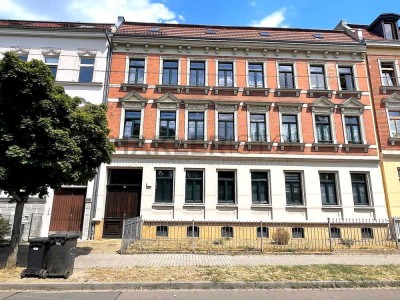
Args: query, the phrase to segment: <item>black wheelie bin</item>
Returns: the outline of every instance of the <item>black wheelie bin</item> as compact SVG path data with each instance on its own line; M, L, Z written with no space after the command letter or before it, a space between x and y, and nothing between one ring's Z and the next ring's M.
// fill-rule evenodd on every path
M43 274L43 278L50 277L62 277L66 279L73 273L74 263L76 252L77 239L80 237L80 233L64 232L65 233L60 233L49 235L49 246L48 259L47 270Z
M43 277L43 273L45 272L47 267L48 253L49 239L46 237L39 237L35 238L29 239L29 248L28 257L27 268L21 272L21 278L32 276L37 276L41 278Z

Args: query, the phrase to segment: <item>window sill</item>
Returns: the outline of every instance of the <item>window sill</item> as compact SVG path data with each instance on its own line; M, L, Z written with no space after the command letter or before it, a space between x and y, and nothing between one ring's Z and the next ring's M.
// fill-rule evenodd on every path
M253 95L259 95L268 96L270 91L270 88L258 87L245 87L243 91L244 91L246 96Z
M400 91L400 86L380 86L380 92L381 90L383 94L386 94L388 92L393 92Z
M155 87L158 93L160 93L164 90L176 90L176 93L181 93L181 91L183 88L183 86L179 85L156 85Z
M286 205L286 208L289 209L296 209L303 210L307 208L306 205L302 204L303 205Z
M56 81L56 83L65 86L69 85L80 86L103 86L103 83L101 82L83 82L65 81Z
M253 209L271 209L272 207L272 205L268 203L264 203L266 204L252 204L251 207Z
M354 205L354 209L357 210L375 210L375 208L373 206L369 205Z
M328 98L331 98L333 93L333 90L321 89L308 89L307 92L308 96L312 98L314 97L318 97L325 96Z
M371 145L365 144L353 144L349 143L347 144L343 144L343 147L347 153L348 151L349 153L350 149L363 149L365 153L367 153L370 146Z
M266 147L268 151L271 150L272 146L273 143L264 141L249 141L245 143L247 144L246 145L249 151L250 149L251 151L252 146L261 147Z
M322 209L325 210L331 210L342 209L342 206L340 205L322 205Z
M305 143L293 142L280 142L279 144L278 142L278 147L280 147L280 150L283 151L284 151L286 146L286 148L291 147L299 147L301 152L302 151L304 150Z
M396 143L400 142L400 137L389 137L389 141L392 146L395 146Z
M239 147L240 142L236 141L213 141L213 143L215 147L215 149L218 149L220 145L222 146L226 146L226 145L230 146L234 146L234 150L235 149L237 150Z
M174 203L168 203L154 202L152 205L153 208L157 208L166 207L172 208L174 207Z
M275 89L275 92L278 97L285 96L292 96L299 97L302 90L301 89L291 88L279 88Z
M128 90L126 89L142 89L142 92L146 92L147 88L148 88L148 84L129 83L124 83L122 84L121 85L122 89L124 92Z
M195 145L203 145L204 149L207 149L209 142L205 140L184 140L183 142L185 150L187 147L187 145L192 145L190 144Z
M218 203L216 206L216 208L230 208L234 209L239 207L238 206L237 204L230 204Z
M123 144L134 143L136 144L137 142L137 147L141 148L142 146L143 148L144 139L134 138L122 138L118 139L110 139L110 141L116 143L119 147L123 145Z
M317 153L319 150L319 148L333 148L334 151L337 152L340 145L341 144L327 143L313 143L312 146Z
M362 94L362 91L354 90L338 90L336 92L339 97L339 98L343 98L345 96L356 96L357 99L360 99Z
M215 86L211 89L213 90L215 95L218 95L220 91L223 92L233 92L234 95L237 95L239 90L239 88L238 87L222 86Z
M183 203L183 208L204 208L205 206L205 204L203 203L192 203L194 204L189 203L185 203L184 205Z
M210 87L208 86L184 86L185 93L188 94L189 94L191 90L196 91L204 91L204 94L207 95L210 89Z
M179 147L180 142L179 140L171 139L155 139L157 140L153 140L152 143L153 143L155 148L158 148L159 146L159 144L174 144L174 147L177 148Z

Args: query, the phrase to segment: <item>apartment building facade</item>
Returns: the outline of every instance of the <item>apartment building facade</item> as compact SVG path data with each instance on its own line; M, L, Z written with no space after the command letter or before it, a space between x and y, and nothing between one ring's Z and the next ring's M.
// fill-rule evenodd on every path
M102 166L99 175L99 187L94 219L96 238L121 236L123 218L138 216L156 220L258 220L325 221L329 218L360 218L373 219L387 217L366 65L366 46L341 30L318 30L161 24L160 24L123 22L113 36L113 47L108 98L108 120L111 131L110 136L116 147L111 164Z
M399 67L400 59L400 46L398 20L400 19L400 15L391 13L379 15L371 24L348 24L343 22L339 23L338 28L345 30L348 35L366 44L367 52L367 64L369 73L374 112L375 112L376 126L380 148L381 164L382 175L386 194L388 213L391 216L400 216L400 210L400 109L400 71Z
M97 104L103 104L107 90L105 84L106 80L109 48L109 42L106 35L111 29L111 24L74 23L68 22L48 22L34 21L0 20L0 58L6 51L13 51L21 60L28 61L34 59L41 60L49 66L57 84L63 86L67 94L83 98L82 105L86 102ZM87 238L90 232L90 227L93 210L92 202L96 192L94 181L73 186L65 186L57 192L50 190L48 195L44 200L37 197L31 197L25 207L23 222L31 222L34 215L34 221L40 224L31 224L31 230L40 230L36 235L47 236L48 232L61 231L81 231L83 238ZM13 217L15 204L8 203L9 199L5 194L0 193L0 214L6 217Z

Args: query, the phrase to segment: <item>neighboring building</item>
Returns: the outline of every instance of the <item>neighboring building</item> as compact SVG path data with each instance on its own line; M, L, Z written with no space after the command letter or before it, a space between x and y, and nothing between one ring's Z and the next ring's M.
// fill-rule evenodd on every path
M138 23L123 22L114 35L111 74L108 99L108 120L116 150L111 164L101 166L95 220L95 238L121 236L123 217L143 216L148 220L238 220L325 221L329 218L355 218L374 219L387 217L365 58L366 50L365 45L356 41L341 30L318 30Z
M400 18L399 14L390 14L382 14L378 17L369 25L349 24L342 21L337 27L339 29L344 29L348 35L366 44L367 52L367 62L375 113L376 126L381 153L381 166L385 188L389 216L400 216L400 107L400 51L399 28L397 23Z
M68 22L50 22L7 20L0 20L0 50L1 54L7 51L13 51L23 60L29 61L33 59L41 60L48 65L58 84L62 85L70 96L78 96L84 98L88 102L100 104L105 100L107 90L105 86L107 74L109 43L106 35L111 29L111 24L74 23ZM40 235L47 235L49 231L62 231L66 230L81 231L84 238L88 237L90 230L92 207L92 201L96 193L94 181L82 186L65 186L55 194L51 191L46 199L30 198L24 212L26 223L33 212L42 222ZM14 215L14 204L8 204L8 200L3 193L0 199L0 214L7 217ZM40 227L35 224L36 230Z

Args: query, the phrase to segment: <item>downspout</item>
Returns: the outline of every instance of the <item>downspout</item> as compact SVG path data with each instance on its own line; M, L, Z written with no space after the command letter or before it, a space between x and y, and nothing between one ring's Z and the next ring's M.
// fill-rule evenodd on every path
M98 167L94 181L93 193L92 198L92 203L90 215L90 223L88 235L88 239L90 240L94 239L95 229L94 222L92 221L95 215L97 207L97 200L98 196L100 167ZM103 97L102 103L107 105L109 88L111 59L112 45L110 37L109 32L105 31L105 34L107 41L108 46L106 68L104 84Z

